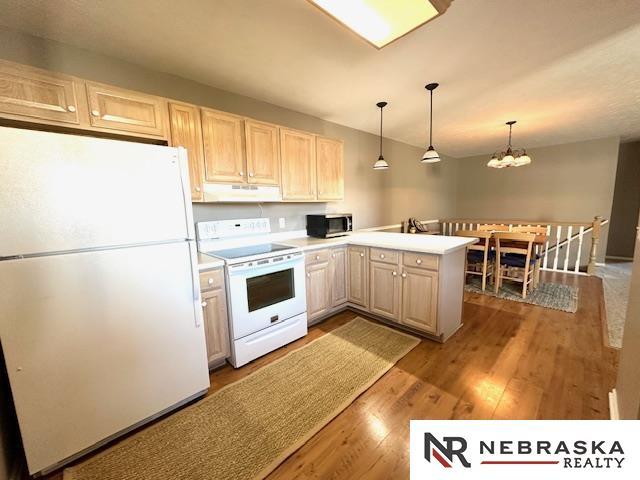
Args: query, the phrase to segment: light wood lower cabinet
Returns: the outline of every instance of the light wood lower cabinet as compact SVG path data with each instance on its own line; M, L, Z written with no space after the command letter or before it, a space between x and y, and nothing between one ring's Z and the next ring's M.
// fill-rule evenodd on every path
M331 305L335 308L346 303L348 299L347 290L347 248L335 248L331 250L330 260L331 274Z
M224 277L221 270L216 270L209 272L204 272L200 274L201 293L203 320L205 331L208 361L210 367L214 367L223 364L225 360L230 354L227 305L226 302L226 293L224 283Z
M437 334L438 275L438 271L409 267L404 267L402 274L402 302L400 323L433 334Z
M370 297L369 306L372 313L397 321L400 319L400 313L402 300L401 295L401 277L399 273L398 265L396 265L372 261L370 264Z
M87 95L89 104L90 122L93 127L116 130L121 132L145 134L165 138L168 112L166 99L144 94L115 87L91 82L87 82Z
M86 101L83 97L81 103L78 98L78 90L85 87L82 81L66 75L52 73L47 71L3 61L0 61L0 113L15 119L22 117L35 120L74 125L80 124L80 111L86 112Z
M318 318L328 313L331 308L331 271L329 262L313 263L306 266L306 282L307 304L307 316L309 324Z
M369 306L369 264L367 247L350 246L347 248L348 274L347 281L348 297L348 301L366 308Z
M203 143L200 112L198 106L172 102L169 104L170 126L170 144L173 146L180 146L186 148L188 155L188 159L191 195L192 201L201 201L203 197L202 185L204 160L203 151Z

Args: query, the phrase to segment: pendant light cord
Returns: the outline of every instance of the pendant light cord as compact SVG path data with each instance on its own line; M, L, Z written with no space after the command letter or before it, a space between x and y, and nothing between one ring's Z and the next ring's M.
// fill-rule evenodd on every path
M430 127L429 132L430 136L429 137L429 145L432 146L432 118L433 110L432 106L433 98L433 90L430 90Z
M512 124L510 124L509 127L510 128L509 137L508 147L510 148L511 147L512 135Z
M383 114L383 108L385 107L380 107L380 149L380 154L378 155L382 156L382 132Z

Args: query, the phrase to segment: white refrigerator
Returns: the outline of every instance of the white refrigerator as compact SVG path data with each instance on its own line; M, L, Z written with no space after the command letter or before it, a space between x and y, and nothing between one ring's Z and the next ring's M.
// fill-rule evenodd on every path
M30 474L49 471L127 431L201 395L209 388L209 382L197 267L197 255L184 150L162 146L0 127L0 338Z

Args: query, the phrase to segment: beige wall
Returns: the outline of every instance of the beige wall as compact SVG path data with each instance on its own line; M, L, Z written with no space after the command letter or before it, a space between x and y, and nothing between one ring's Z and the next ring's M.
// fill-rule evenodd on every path
M390 165L390 170L385 172L384 195L385 200L383 220L385 224L395 224L412 217L424 220L455 216L456 208L456 194L458 167L459 161L444 156L441 162L433 164L424 164L420 163L424 149L416 149L416 154L406 155L398 148L385 148L384 155Z
M519 168L493 169L485 167L490 154L459 159L456 216L474 219L501 219L553 221L591 221L596 214L610 219L613 198L619 142L617 137L532 149L528 152L533 161L529 166ZM604 260L608 230L605 226L598 254L600 262Z
M640 209L640 142L623 143L620 146L610 227L608 236L607 255L612 256L633 258L634 253L634 244L636 229L636 223Z
M635 237L635 257L630 288L628 309L624 327L624 335L618 371L618 378L616 386L620 418L625 419L640 419L640 370L638 366L638 353L640 349L640 230ZM638 218L637 226L640 226L640 218Z

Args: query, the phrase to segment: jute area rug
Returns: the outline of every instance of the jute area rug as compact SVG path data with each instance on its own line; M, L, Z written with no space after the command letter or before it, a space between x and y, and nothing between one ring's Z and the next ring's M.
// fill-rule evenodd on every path
M472 278L465 286L465 291L493 296L503 299L519 302L531 304L548 308L573 313L577 312L579 290L578 287L560 284L540 282L536 288L529 293L525 299L522 298L521 292L522 286L520 283L505 282L496 296L493 285L488 285L484 293L481 288L481 280L478 278Z
M64 480L187 480L243 480L263 478L350 404L420 342L416 337L358 318L353 320L244 378L223 388L212 395L176 413L87 460L64 471Z

